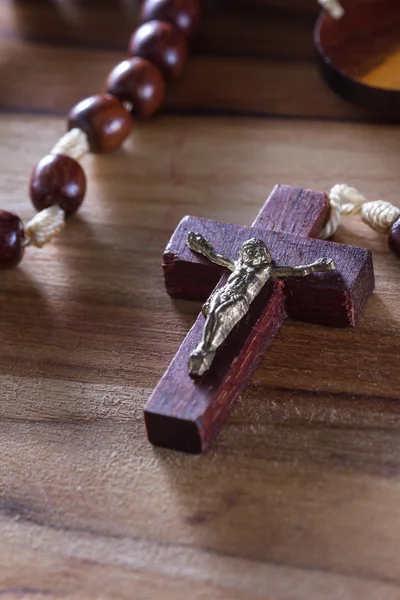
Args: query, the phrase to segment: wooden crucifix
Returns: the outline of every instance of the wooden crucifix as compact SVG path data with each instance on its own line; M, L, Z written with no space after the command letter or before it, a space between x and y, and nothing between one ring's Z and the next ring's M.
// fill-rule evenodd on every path
M149 440L152 444L186 452L201 453L208 448L224 423L233 404L253 373L287 316L314 324L339 327L355 326L367 301L374 289L374 278L371 253L364 249L314 239L322 230L329 215L329 201L324 193L277 185L251 227L240 226L194 217L186 217L180 222L167 247L164 256L164 272L167 291L174 298L205 301L213 291L225 285L228 277L223 267L215 265L189 248L187 243L189 231L199 233L228 257L236 257L244 243L253 238L263 241L270 251L275 265L294 266L312 263L322 258L334 260L336 270L314 274L304 278L270 279L252 303L248 312L237 324L217 352L209 370L199 378L192 378L188 370L189 359L201 339L205 318L201 313L145 406L145 419Z

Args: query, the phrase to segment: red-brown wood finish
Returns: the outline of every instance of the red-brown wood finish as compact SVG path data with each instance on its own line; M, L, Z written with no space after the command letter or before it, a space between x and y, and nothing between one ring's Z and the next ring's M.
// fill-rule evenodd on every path
M284 291L286 299L286 310L290 318L307 322L330 326L345 327L355 325L364 307L373 283L371 253L363 249L287 233L278 231L271 231L263 228L238 226L233 224L192 217L185 217L178 226L164 254L164 270L166 287L169 294L175 298L205 301L212 292L224 270L220 269L190 251L186 243L188 231L194 231L202 234L216 247L234 259L244 242L252 237L262 239L268 246L277 265L286 265L293 266L310 263L322 257L335 259L336 270L328 273L316 273L309 277L301 278L292 277L285 279Z
M78 128L82 129L88 137L90 148L92 152L110 152L119 148L132 130L133 120L131 115L125 108L119 99L109 94L100 94L84 99L73 107L68 116L68 129Z
M147 404L145 411L145 419L149 440L152 444L177 450L197 454L206 451L221 428L228 415L232 405L257 367L265 351L273 341L285 319L283 284L277 281L270 281L254 302L250 313L234 329L228 339L218 352L210 371L196 381L188 376L188 360L190 353L200 341L205 318L200 314ZM224 275L219 285L223 285L228 275Z
M66 155L61 155L49 154L40 160L32 172L30 183L30 197L35 208L40 211L53 205L59 205L64 211L67 217L69 217L76 213L81 205L85 195L86 189L86 176L79 162Z
M150 116L159 108L163 101L165 96L165 84L164 79L159 69L151 62L143 58L135 57L118 64L109 75L106 84L106 88L109 94L113 95L123 102L127 101L133 105L132 112L137 118L145 118Z
M185 35L190 36L196 31L200 23L201 9L201 0L145 0L142 6L141 13L141 20L144 22L156 20L166 21L171 23L181 30Z
M167 290L173 297L202 300L207 298L216 284L220 286L226 282L227 273L189 250L186 242L189 229L202 233L222 252L235 258L242 243L251 237L259 237L267 243L277 264L296 265L311 262L322 257L334 258L337 266L335 271L315 274L305 279L288 278L284 281L271 281L252 305L249 314L235 328L219 351L209 372L199 380L190 379L187 367L189 355L199 341L204 323L204 316L200 315L145 407L145 418L149 439L153 444L188 452L199 453L207 449L219 431L233 403L250 378L274 338L287 315L312 323L334 326L354 326L374 288L374 279L371 253L366 250L313 239L305 236L316 235L321 231L328 214L328 204L325 194L284 186L277 186L256 219L253 227L244 227L192 217L183 218L164 253L164 271ZM281 227L287 228L291 233L282 232Z
M368 75L398 52L398 42L400 38L400 3L396 0L370 0L366 1L341 0L345 10L345 16L339 20L335 20L325 12L321 13L315 28L315 42L318 54L321 73L333 90L346 98L382 115L396 120L400 118L400 90L398 84L398 63L393 61L393 78L385 67L381 74L376 73L373 78L376 83L371 82Z
M23 244L24 234L24 230L22 222L18 216L12 213L6 211L0 210L0 269L5 269L12 268L18 265L23 258L24 250Z
M187 58L188 52L188 46L186 36L176 27L168 22L160 21L150 21L140 26L132 36L129 45L129 54L132 56L138 56L146 59L154 63L168 79L177 77L181 74Z
M389 248L398 256L400 257L400 219L394 223L389 232L388 239Z

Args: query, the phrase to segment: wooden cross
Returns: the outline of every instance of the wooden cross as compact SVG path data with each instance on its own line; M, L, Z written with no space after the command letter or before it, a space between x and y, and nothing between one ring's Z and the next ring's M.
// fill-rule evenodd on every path
M288 278L284 280L270 280L252 304L249 313L239 322L218 351L210 371L196 381L188 375L188 357L201 338L205 317L200 314L145 407L145 420L149 439L152 444L191 453L201 453L208 448L225 421L232 405L250 378L287 316L310 323L339 327L354 326L374 288L374 278L371 253L367 250L310 238L319 235L329 215L329 201L324 193L277 185L251 227L247 227L186 216L178 226L167 247L164 256L164 270L166 287L169 294L176 298L205 301L216 286L225 285L228 276L223 270L190 250L187 245L188 231L200 233L225 255L234 258L245 241L253 237L263 240L267 245L276 264L292 266L307 264L324 257L334 259L337 270L325 273L317 273L305 278Z

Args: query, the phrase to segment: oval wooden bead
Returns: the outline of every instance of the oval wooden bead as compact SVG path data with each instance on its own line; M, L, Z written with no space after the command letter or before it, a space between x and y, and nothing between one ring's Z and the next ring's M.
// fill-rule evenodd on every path
M155 20L165 21L171 23L181 30L185 35L190 36L196 31L200 22L201 10L201 0L145 0L142 6L141 13L141 20L144 22Z
M155 64L167 78L178 77L182 72L188 53L188 47L186 36L174 26L169 23L161 21L150 21L140 26L132 36L129 45L129 55L136 56L147 59Z
M163 101L165 96L165 84L164 79L160 71L154 64L147 60L139 57L135 57L124 61L117 65L110 74L107 80L106 86L108 92L123 102L127 101L133 105L132 113L139 118L147 118L159 108Z
M22 258L24 253L23 241L24 239L24 230L22 222L19 217L12 213L6 211L0 210L0 269L6 269L14 267L18 265Z
M388 239L389 247L396 255L400 257L400 219L398 219L392 226L389 232Z
M30 183L30 194L33 205L39 212L53 205L59 205L64 211L67 217L73 215L79 208L84 198L86 190L86 179L85 174L80 164L75 160L69 156L63 155L50 154L41 159L32 172Z
M87 135L91 152L108 152L118 149L131 132L133 123L132 117L119 100L113 96L108 94L100 94L85 99L73 107L68 116L68 129L78 128L84 131Z

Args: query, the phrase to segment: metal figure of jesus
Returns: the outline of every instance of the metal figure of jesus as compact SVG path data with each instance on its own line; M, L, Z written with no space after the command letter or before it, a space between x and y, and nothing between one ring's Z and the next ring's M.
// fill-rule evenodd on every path
M271 254L263 240L253 238L245 242L240 249L238 259L234 261L218 253L213 247L201 234L189 232L187 242L190 249L204 256L212 262L228 269L232 272L225 285L215 291L204 305L202 311L206 318L201 341L189 358L189 374L193 377L199 377L209 370L217 350L226 339L234 327L248 312L251 304L271 277L307 276L314 272L330 271L336 268L332 259L322 258L311 264L295 267L275 266Z

